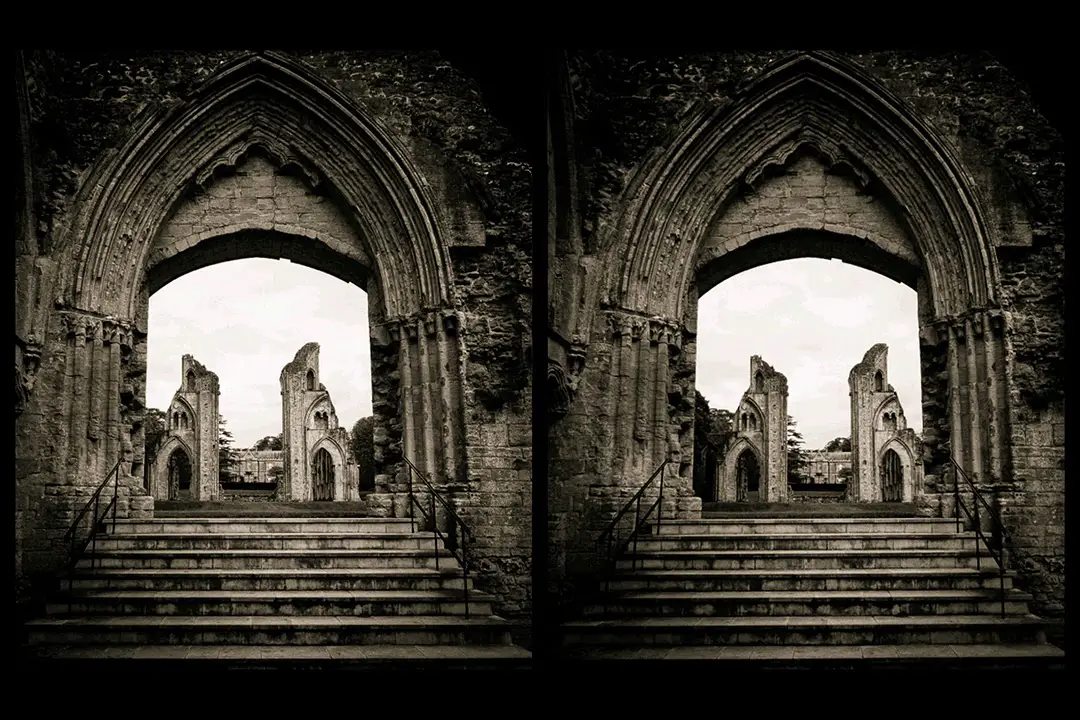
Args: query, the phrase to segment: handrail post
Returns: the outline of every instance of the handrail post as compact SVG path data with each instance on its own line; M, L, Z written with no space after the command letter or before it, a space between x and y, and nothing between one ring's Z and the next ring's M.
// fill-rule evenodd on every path
M409 517L410 519L410 532L416 533L415 526L414 507L415 499L413 489L412 471L411 467L407 466L407 474Z
M119 464L116 469L116 472L114 480L114 492L112 512L112 531L115 535L116 520L118 501L119 477L120 479L119 468ZM130 509L130 501L129 503L129 511Z
M440 570L440 554L438 546L438 525L435 512L435 501L434 492L432 491L428 494L430 495L431 517L435 556L436 570Z
M659 495L658 505L657 528L657 534L659 536L662 524L663 506L664 484L664 479L666 470L667 460L661 465L660 472Z
M639 494L636 501L635 508L635 525L633 537L633 551L632 570L636 570L637 556L637 550L638 534L637 530L640 522L640 511L641 495Z
M979 499L977 490L972 482L973 503L974 507L973 511L974 515L973 521L976 529L976 539L975 541L976 549L977 569L981 570L981 557L980 544L979 540L983 537L979 511Z
M959 481L959 473L954 461L950 460L953 463L952 472L954 479L954 514L956 522L956 530L959 534L961 530L960 511Z
M97 569L98 558L96 554L96 543L98 518L99 502L100 494L96 494L94 501L94 511L91 520L91 556L92 560L91 565L92 569Z
M469 598L468 559L468 545L466 529L462 525L462 550L463 582L465 606L465 616L467 620L470 616Z

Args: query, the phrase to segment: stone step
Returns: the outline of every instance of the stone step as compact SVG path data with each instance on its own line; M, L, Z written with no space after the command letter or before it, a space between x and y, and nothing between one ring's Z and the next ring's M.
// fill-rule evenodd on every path
M436 567L436 552L432 550L404 550L382 549L354 550L129 550L103 551L99 550L80 559L77 567L83 569L99 568L114 569L218 569L356 568ZM449 551L439 550L439 566L458 567L457 561Z
M1064 670L1064 651L1052 645L1043 643L1021 643L1017 644L931 644L883 645L785 645L763 646L717 645L704 646L631 648L607 648L587 646L568 648L561 653L565 659L609 661L630 660L681 660L736 661L739 668L756 667L802 669L818 667L824 668L861 669L872 667L937 667L968 670L975 667L1009 669L1032 668Z
M443 542L430 534L381 532L377 533L358 533L244 533L236 534L214 533L184 534L123 534L101 537L96 540L96 550L267 550L340 549L348 550L371 549L431 549L437 546L443 548Z
M462 592L441 590L343 591L104 591L78 592L70 596L70 603L62 597L47 606L46 613L51 616L104 615L238 616L342 616L464 615L466 610ZM493 596L472 591L469 598L469 615L482 617L491 615Z
M610 596L606 605L599 603L586 606L583 616L592 618L605 617L682 616L686 617L739 616L884 616L969 615L1001 613L1001 593L980 588L975 590L775 592L628 592ZM1010 589L1005 594L1005 612L1010 615L1028 615L1031 595Z
M735 569L924 568L975 567L977 562L975 552L968 550L905 550L780 550L714 551L676 551L627 553L617 560L616 569L705 569L712 570ZM984 564L994 564L989 558L983 558Z
M1000 589L1001 582L997 569L953 568L879 568L875 569L727 570L648 570L613 572L608 584L610 591L652 590L657 591L722 592L765 591L772 592L799 591L924 590ZM1004 579L1005 589L1012 589L1014 573L1007 572Z
M49 663L42 668L55 669L58 660L65 665L107 661L109 669L145 669L148 661L157 670L177 664L178 669L194 666L226 669L265 668L300 668L310 670L341 668L384 667L390 661L395 669L409 666L472 669L489 667L502 669L531 667L531 652L514 645L411 645L389 644L345 645L216 645L47 645L26 647L25 656L31 660L41 660Z
M212 590L231 591L343 591L463 589L465 585L461 569L444 567L439 570L433 568L269 569L101 569L93 571L76 571L71 577L73 591L91 590L202 591ZM59 587L66 591L69 579L66 574L60 578ZM475 587L471 575L468 580L469 589Z
M107 534L161 534L218 533L231 534L263 532L268 533L392 533L412 532L413 527L408 519L384 518L316 518L294 517L258 518L164 518L120 519L116 523L106 522ZM420 526L416 524L415 529L419 530Z
M782 616L752 617L702 617L629 618L610 620L583 620L563 624L563 645L654 646L733 645L861 645L1044 643L1046 623L1033 615L1000 617L977 615L952 616L872 617L804 617Z
M827 533L813 534L804 533L782 534L690 534L642 536L631 542L630 549L651 552L666 550L846 550L873 549L975 549L979 538L973 533L951 533L884 533L880 534L864 533L838 534Z
M444 616L386 616L378 617L332 616L328 617L308 616L277 617L271 616L114 616L36 619L26 623L29 644L92 645L377 645L391 644L412 645L482 645L511 644L510 624L496 616L467 618Z
M739 534L779 534L812 533L840 534L855 533L946 533L955 532L957 528L954 520L938 518L846 518L842 517L814 518L773 518L703 519L697 520L662 520L658 532L655 522L648 527L653 534L718 534L722 535Z

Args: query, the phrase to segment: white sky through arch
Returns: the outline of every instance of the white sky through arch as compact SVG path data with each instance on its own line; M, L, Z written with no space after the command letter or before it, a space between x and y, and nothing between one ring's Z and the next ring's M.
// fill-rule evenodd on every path
M306 342L320 343L320 379L329 391L341 425L350 430L358 419L372 414L367 295L363 290L320 271L282 260L249 259L224 262L189 273L166 285L150 298L148 338L147 406L165 410L181 382L181 358L186 352L219 376L220 390L219 410L237 448L250 447L261 438L281 433L280 371Z
M918 344L917 295L912 289L876 273L837 261L812 258L782 261L760 266L725 280L699 299L696 386L712 407L734 411L749 384L749 357L756 354L788 378L788 413L793 417L808 449L822 448L832 438L850 435L850 404L847 381L850 369L862 359L866 351L876 343L888 344L889 381L897 392L910 428L922 432L921 386Z

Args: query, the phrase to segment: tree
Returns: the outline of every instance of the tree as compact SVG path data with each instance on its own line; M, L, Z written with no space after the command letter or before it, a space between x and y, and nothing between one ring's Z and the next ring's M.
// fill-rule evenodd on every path
M798 432L795 420L789 415L787 419L788 472L788 484L798 484L806 482L809 463L805 450L802 446L804 442L802 435Z
M150 467L165 437L167 430L167 416L165 412L155 408L148 408L144 422L144 468Z
M853 473L851 467L847 466L842 466L839 470L837 474L837 479L847 484L851 480Z
M233 437L231 433L226 427L226 420L219 416L219 482L231 482L235 480L238 473L237 468L238 461L235 449L232 447Z
M847 437L837 437L832 440L825 446L824 450L827 452L851 452L851 440Z
M161 447L168 429L168 418L166 413L156 408L148 408L144 421L144 449L143 478L145 487L149 490L150 470L154 460Z
M709 429L708 436L710 441L718 448L723 449L726 445L729 438L734 432L734 413L725 409L712 409L709 414Z
M358 419L351 430L350 437L353 455L356 462L359 467L359 484L361 489L375 489L373 427L373 416Z
M283 449L283 434L281 433L275 436L267 436L261 439L255 444L254 449L257 451L269 450L274 451L278 451Z

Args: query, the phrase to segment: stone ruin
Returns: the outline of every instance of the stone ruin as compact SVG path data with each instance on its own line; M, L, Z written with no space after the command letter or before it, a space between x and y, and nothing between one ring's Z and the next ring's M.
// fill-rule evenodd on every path
M351 443L348 430L340 426L329 392L319 380L319 344L314 342L305 344L281 371L280 380L282 398L284 471L278 487L278 497L285 500L302 501L359 500L359 469L350 453Z
M848 485L848 500L854 502L913 502L915 488L922 479L922 443L915 431L908 427L897 393L888 382L887 345L878 343L868 350L861 362L853 367L849 374L849 385L851 401L851 463L853 475Z
M846 495L836 499L851 502L912 502L923 476L921 439L907 424L897 393L888 383L887 344L876 344L849 373L852 452L807 452L811 475L821 475L824 488L841 484L840 468L849 467L852 473L846 484ZM717 501L782 502L800 500L787 483L787 378L756 356L751 357L751 384L743 396L733 420L733 433L717 466L719 477Z
M185 354L182 359L181 385L174 395L168 409L166 420L166 430L157 453L150 466L150 493L155 499L209 501L218 500L220 495L219 474L219 381L216 374L208 370L190 354Z
M717 464L722 476L719 486L722 499L745 501L755 499L762 502L784 502L787 498L787 381L785 376L775 370L758 355L750 357L750 386L743 395L734 419L734 433L722 463Z

